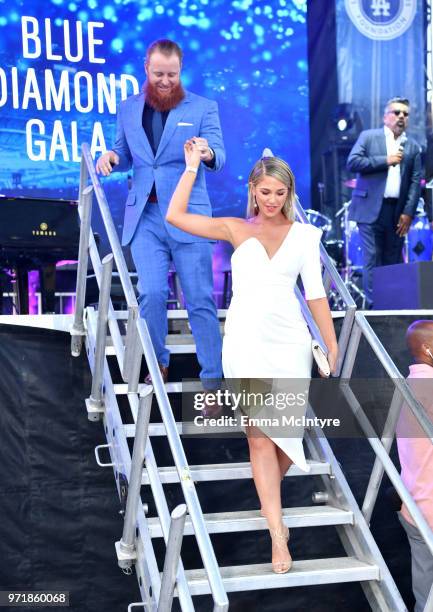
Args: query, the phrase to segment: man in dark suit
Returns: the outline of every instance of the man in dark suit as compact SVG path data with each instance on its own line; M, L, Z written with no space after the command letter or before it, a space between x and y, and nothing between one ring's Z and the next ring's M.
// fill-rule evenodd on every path
M404 237L409 230L420 196L421 162L420 147L414 140L406 136L410 110L409 100L397 97L388 101L385 107L383 128L362 131L349 155L346 167L352 172L357 172L357 183L352 195L352 201L348 218L357 222L359 230L363 255L363 281L367 308L372 308L372 271L375 266L395 264L401 262Z

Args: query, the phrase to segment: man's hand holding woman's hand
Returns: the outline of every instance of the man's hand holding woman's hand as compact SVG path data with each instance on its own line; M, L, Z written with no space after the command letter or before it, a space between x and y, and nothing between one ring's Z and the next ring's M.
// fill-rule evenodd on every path
M200 152L200 160L206 163L211 161L214 157L214 152L209 146L208 142L206 138L194 136L186 142L193 142L198 148Z
M197 168L199 167L202 158L201 156L201 152L199 143L197 143L197 139L193 138L186 141L184 147L185 160L186 166Z

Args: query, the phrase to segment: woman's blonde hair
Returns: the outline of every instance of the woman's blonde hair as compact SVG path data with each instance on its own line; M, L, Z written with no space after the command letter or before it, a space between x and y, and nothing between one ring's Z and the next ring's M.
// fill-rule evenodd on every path
M256 162L249 176L248 183L248 193L247 216L248 218L256 216L258 212L252 188L257 186L264 176L270 176L282 182L288 189L288 194L282 210L283 215L290 221L294 221L296 216L295 211L295 179L292 171L287 163L283 160L277 157L265 157Z

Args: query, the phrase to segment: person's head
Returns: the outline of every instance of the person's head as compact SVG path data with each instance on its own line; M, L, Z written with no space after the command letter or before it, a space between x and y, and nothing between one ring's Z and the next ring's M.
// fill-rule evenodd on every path
M249 175L248 184L248 196L247 217L253 217L260 214L268 218L275 216L281 213L289 220L295 220L295 178L288 164L278 157L268 157L258 160Z
M153 42L147 49L145 61L145 70L147 79L145 86L145 93L147 102L154 108L159 111L168 111L175 107L183 99L185 94L180 79L183 55L181 48L173 41L166 39L161 39Z
M433 320L418 320L411 324L407 330L406 335L406 341L409 350L416 361L426 363L433 366Z
M385 125L394 133L395 137L400 136L406 129L408 125L410 109L410 104L408 99L400 97L394 97L387 101L384 110L384 116L383 120Z

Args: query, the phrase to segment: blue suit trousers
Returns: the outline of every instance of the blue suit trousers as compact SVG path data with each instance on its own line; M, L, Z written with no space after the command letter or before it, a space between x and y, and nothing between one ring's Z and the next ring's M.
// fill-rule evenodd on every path
M201 367L200 377L206 388L206 379L218 380L222 378L221 354L222 344L215 303L213 299L212 244L208 242L198 242L184 243L172 239L168 233L158 203L147 203L130 244L132 255L138 276L138 283L140 316L146 320L158 362L162 365L168 366L170 353L165 344L168 327L167 319L168 279L169 264L172 258L180 282L185 300L192 332L196 343L198 361Z

